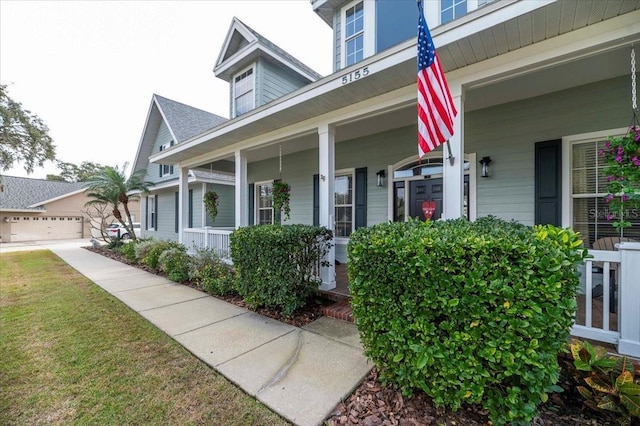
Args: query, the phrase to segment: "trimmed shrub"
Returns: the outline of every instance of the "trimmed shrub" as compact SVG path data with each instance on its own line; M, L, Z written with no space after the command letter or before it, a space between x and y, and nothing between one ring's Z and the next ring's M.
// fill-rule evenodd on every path
M222 296L235 293L233 286L234 282L234 275L233 268L222 261L213 249L198 249L192 257L190 264L190 278L196 282L198 286L208 293L217 296Z
M361 229L352 234L348 248L348 270L353 311L366 354L380 370L382 380L395 383L406 395L420 389L434 400L435 405L457 409L464 403L480 403L487 409L493 424L515 424L528 422L534 417L537 405L547 399L546 391L560 378L557 354L565 348L576 307L575 296L578 283L575 267L586 255L577 234L572 231L549 226L528 227L494 218L484 218L471 223L464 219L432 222L387 223Z
M154 240L150 245L147 252L140 260L143 264L154 270L159 270L159 259L161 254L165 251L169 249L175 248L186 252L186 247L176 242L163 240Z
M252 308L265 307L278 309L284 316L291 316L296 310L305 305L310 297L316 293L320 281L317 275L318 262L323 259L330 247L332 236L331 231L325 228L305 225L263 225L245 227L235 230L230 236L231 253L236 275L235 289Z
M136 245L142 242L142 240L131 240L125 244L121 247L121 251L122 253L129 262L137 262L136 251Z
M144 259L154 246L156 243L158 241L152 238L150 238L143 241L136 243L134 247L135 257L135 261L142 264L142 259Z
M212 295L217 296L222 296L232 294L234 293L234 278L233 269L228 265L222 262L213 262L202 267L196 272L195 277L197 283L203 290Z
M188 281L189 277L190 261L190 257L186 252L185 248L172 247L162 252L158 259L159 269L165 273L170 280L181 283Z

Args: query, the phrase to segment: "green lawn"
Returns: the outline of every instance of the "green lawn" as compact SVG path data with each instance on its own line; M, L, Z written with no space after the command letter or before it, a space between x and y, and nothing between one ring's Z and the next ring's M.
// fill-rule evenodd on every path
M70 267L50 251L5 253L0 256L0 425L69 424L119 425L128 424L184 425L189 424L233 425L284 425L288 423L239 389L134 312Z

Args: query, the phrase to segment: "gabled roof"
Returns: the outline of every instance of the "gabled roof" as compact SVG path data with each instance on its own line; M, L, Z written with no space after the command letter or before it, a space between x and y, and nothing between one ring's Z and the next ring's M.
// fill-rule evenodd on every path
M148 158L152 153L153 145L162 121L166 124L176 144L180 143L215 127L228 120L225 118L197 108L154 94L152 99L134 163L133 171L147 167Z
M73 183L20 177L6 176L2 176L3 191L0 192L0 209L41 209L39 207L48 202L78 193L84 191L84 183Z
M228 82L231 80L231 76L239 71L257 58L261 56L284 66L311 82L319 80L322 76L306 65L242 22L238 18L234 17L224 42L223 47L216 61L214 72L216 76Z

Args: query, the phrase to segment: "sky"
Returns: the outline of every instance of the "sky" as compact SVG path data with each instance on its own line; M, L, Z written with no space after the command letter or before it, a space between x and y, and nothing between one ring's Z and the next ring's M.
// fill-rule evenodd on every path
M212 71L234 16L323 76L331 73L332 29L313 12L310 0L109 1L36 1L0 0L0 84L7 85L8 95L44 121L54 142L58 161L78 164L87 161L121 168L128 161L130 169L134 161L153 93L229 118L229 83L217 78ZM59 173L52 161L28 175L19 164L2 175L40 178Z

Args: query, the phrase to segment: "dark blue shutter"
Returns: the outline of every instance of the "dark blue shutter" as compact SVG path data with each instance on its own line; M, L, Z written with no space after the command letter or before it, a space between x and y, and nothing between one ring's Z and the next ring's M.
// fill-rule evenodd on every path
M177 233L179 232L179 192L175 192L174 202L175 206L174 210L175 212L174 228L174 232Z
M150 223L149 222L149 203L150 197L148 196L146 197L145 208L145 230L148 230L149 228Z
M313 226L319 226L320 222L319 217L320 211L319 198L319 175L315 174L313 177Z
M561 226L561 145L561 140L554 140L535 143L535 224L550 224L556 226Z
M193 226L193 190L189 188L188 195L188 224L189 228L192 228ZM206 220L205 218L205 224L204 224L206 227Z
M163 177L163 165L161 164L157 165L159 166L159 177ZM161 145L160 148L160 152L164 151L163 150L163 145Z
M248 191L248 224L253 226L254 222L254 202L255 204L254 189L255 185L252 183L253 184L249 184Z
M157 232L158 230L158 197L157 193L154 197L155 208L154 211L154 224L153 222L154 228Z
M355 229L367 226L367 167L362 168L357 168L355 171Z
M275 211L275 207L274 210L274 224L281 224L282 216L281 218L282 214L281 211ZM280 178L279 180L275 180L274 183L277 182L281 182Z
M174 172L174 165L171 165L170 167L169 174L173 174ZM174 141L172 139L170 142L170 146L173 146L174 145Z

